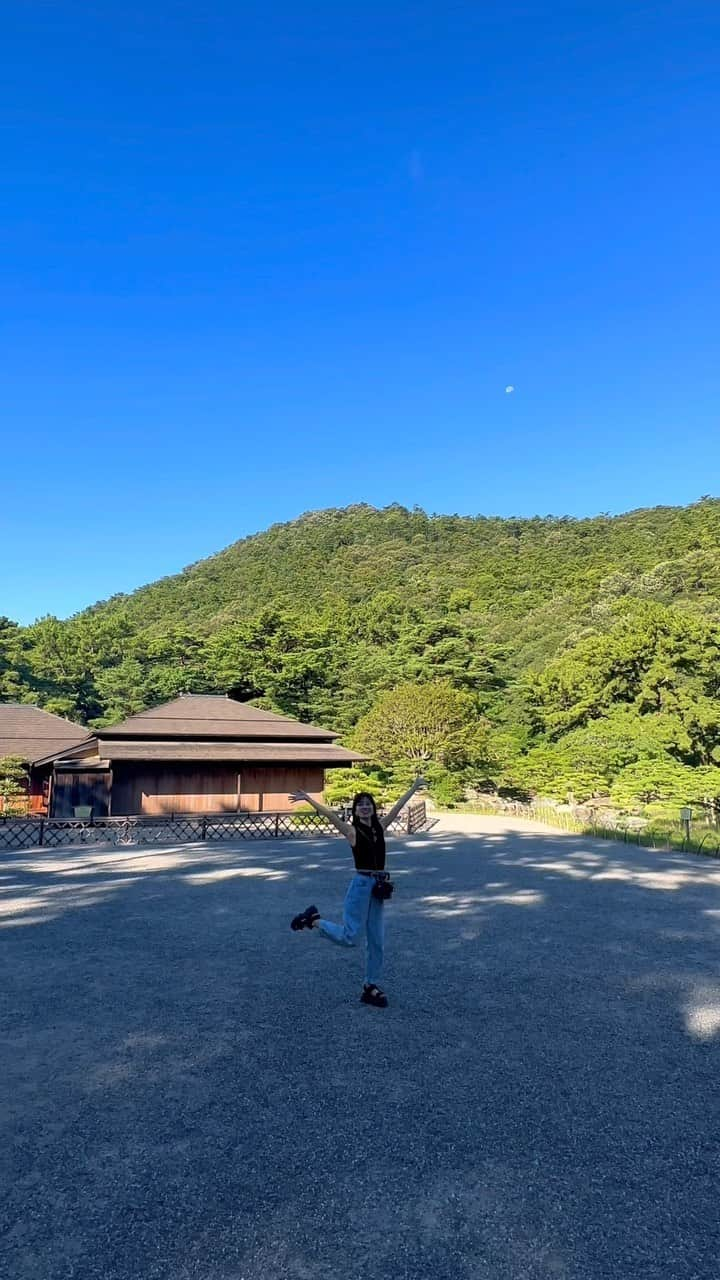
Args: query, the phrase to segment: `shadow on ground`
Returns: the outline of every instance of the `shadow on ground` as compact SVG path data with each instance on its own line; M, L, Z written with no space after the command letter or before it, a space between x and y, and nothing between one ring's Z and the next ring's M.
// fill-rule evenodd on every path
M486 821L477 832L436 832L398 841L390 858L398 893L387 910L389 1011L359 1007L363 951L342 953L315 936L290 934L289 916L312 900L330 917L339 915L350 860L341 844L328 840L136 850L59 850L5 855L0 862L0 1007L6 1032L0 1052L0 1262L16 1280L110 1277L114 1280L277 1280L281 1277L507 1278L716 1277L718 1273L716 1103L720 1014L717 949L720 920L720 868L707 861Z

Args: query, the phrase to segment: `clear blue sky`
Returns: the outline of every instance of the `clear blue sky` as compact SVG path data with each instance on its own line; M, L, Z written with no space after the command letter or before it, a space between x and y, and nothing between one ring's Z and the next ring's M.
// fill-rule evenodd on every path
M0 611L23 622L48 611L63 616L95 600L177 570L250 532L316 507L398 501L436 511L585 514L688 501L720 489L720 250L720 11L714 2L421 0L246 3L230 0L81 3L9 0L3 9L0 285L2 292L2 447Z

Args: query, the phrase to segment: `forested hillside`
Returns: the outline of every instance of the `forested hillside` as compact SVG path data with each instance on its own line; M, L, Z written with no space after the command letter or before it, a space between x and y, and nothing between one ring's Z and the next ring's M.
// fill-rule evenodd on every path
M615 517L509 519L428 515L418 510L361 506L313 513L240 542L205 561L127 596L115 596L64 622L47 617L24 629L0 618L0 699L30 701L87 724L108 723L184 691L226 691L296 716L333 726L368 753L382 770L375 783L395 782L426 759L438 796L451 799L469 784L580 799L610 792L619 805L719 796L720 790L720 500L707 498L688 508L657 508Z

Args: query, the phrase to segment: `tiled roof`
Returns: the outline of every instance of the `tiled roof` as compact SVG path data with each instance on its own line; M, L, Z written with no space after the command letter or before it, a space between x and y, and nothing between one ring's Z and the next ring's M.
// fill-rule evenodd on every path
M135 715L118 724L95 731L100 739L124 737L141 738L197 738L262 739L312 739L319 742L331 741L339 735L332 732L244 704L226 696L187 694L160 706Z
M30 763L37 759L73 746L89 738L87 729L32 705L0 702L0 757L12 755L20 757L25 763Z

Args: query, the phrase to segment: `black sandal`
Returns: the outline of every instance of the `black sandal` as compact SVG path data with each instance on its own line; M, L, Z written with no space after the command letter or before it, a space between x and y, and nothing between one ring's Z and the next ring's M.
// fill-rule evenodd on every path
M319 917L319 913L315 905L310 905L304 912L300 913L293 918L290 926L292 931L299 931L305 928L312 928L314 923Z
M388 1001L386 996L382 990L374 984L369 985L365 983L361 997L361 1002L375 1007L382 1008L388 1007Z

